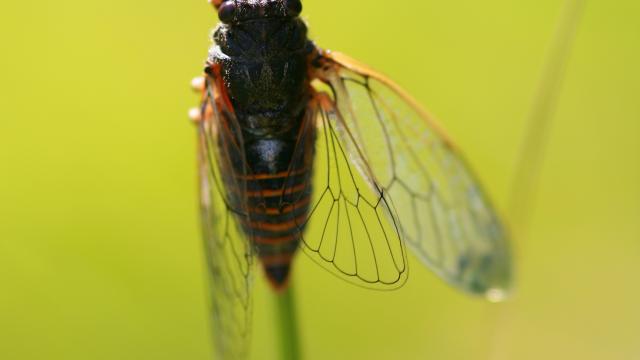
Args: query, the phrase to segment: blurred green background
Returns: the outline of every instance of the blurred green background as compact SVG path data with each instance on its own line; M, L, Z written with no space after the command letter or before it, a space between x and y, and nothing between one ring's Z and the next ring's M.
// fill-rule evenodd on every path
M189 89L189 80L200 73L217 16L204 0L171 2L114 0L110 1L43 1L3 2L0 29L2 34L0 124L0 359L207 359L212 358L205 291L206 284L196 205L195 131L186 118L186 110L198 102ZM367 291L338 280L300 255L294 273L305 359L640 359L640 140L640 2L629 0L588 2L580 24L544 152L546 159L539 173L540 187L531 209L529 231L516 237L517 291L511 302L495 305L457 293L413 260L409 282L402 290L386 293ZM376 2L360 0L306 0L304 13L314 38L321 46L343 51L389 74L436 114L467 154L508 220L510 188L527 117L562 7L561 1L428 1ZM254 330L254 359L275 357L274 305L261 276L257 282Z

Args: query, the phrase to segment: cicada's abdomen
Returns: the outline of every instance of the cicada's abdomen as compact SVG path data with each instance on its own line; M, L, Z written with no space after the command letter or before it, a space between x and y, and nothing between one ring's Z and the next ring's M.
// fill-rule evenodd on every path
M309 209L311 193L311 166L313 159L313 134L308 133L292 142L276 139L262 139L248 146L248 153L255 168L253 174L246 177L246 181L249 215L244 225L246 234L251 234L251 238L258 250L258 254L268 277L276 289L285 286L288 279L291 261L299 245Z

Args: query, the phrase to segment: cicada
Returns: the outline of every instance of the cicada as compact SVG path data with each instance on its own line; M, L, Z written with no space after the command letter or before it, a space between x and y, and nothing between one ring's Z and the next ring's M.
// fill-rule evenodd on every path
M363 286L386 289L400 287L408 277L407 249L445 281L468 293L499 297L507 291L511 277L507 235L485 193L456 146L437 122L408 94L388 78L341 53L324 50L308 39L306 23L299 17L302 7L300 0L212 0L220 20L202 77L196 78L193 85L202 95L201 106L191 111L197 127L202 221L211 283L216 349L225 358L244 358L249 330L252 274L258 263L275 291L285 290L292 271L292 259L301 250L337 276Z

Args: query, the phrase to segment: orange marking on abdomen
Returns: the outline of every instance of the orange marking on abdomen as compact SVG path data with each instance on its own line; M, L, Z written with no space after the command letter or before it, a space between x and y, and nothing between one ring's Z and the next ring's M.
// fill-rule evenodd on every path
M303 223L306 219L306 214L303 215L293 220L286 221L278 223L271 223L260 221L248 221L246 222L252 229L266 231L278 232L282 232L287 231L293 229Z
M310 203L310 197L308 196L293 204L287 205L281 208L272 208L254 207L249 209L249 212L252 213L262 215L284 215L296 210L302 208Z
M290 235L283 236L277 237L271 237L255 236L253 237L253 241L258 244L267 245L279 245L299 239L297 234L292 234Z
M274 174L258 174L240 175L236 175L237 178L245 180L265 180L276 179L299 175L304 173L308 171L307 167L303 168L294 170L289 170L281 172Z
M307 183L303 183L296 186L284 189L270 190L247 191L246 195L250 197L272 197L284 195L289 195L294 193L299 192L307 188Z

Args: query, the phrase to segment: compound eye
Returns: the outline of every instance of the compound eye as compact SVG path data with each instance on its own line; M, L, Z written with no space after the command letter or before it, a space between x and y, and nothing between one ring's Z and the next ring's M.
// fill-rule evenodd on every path
M232 22L234 18L236 9L235 1L229 0L222 2L218 9L218 13L219 19L222 22L227 24Z
M294 17L298 16L301 13L302 9L302 4L300 0L285 0L285 5L287 9L287 12L288 16Z

